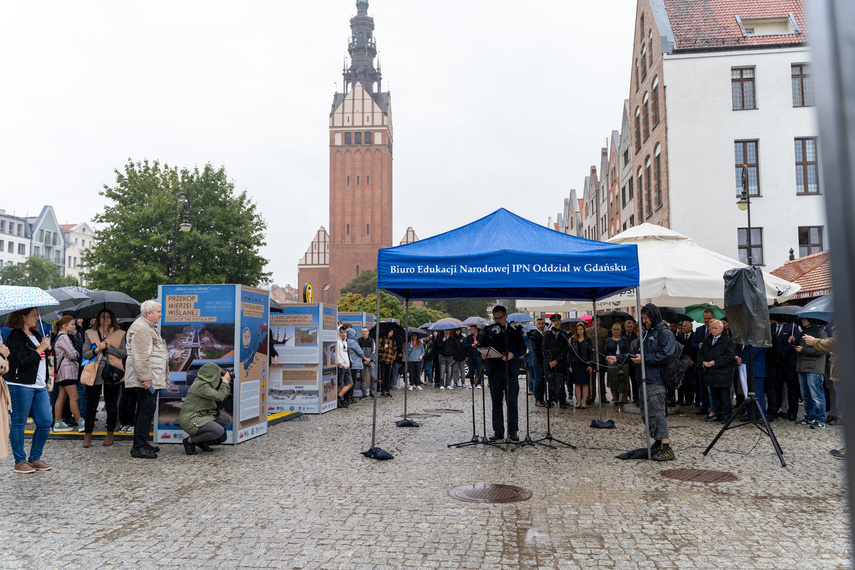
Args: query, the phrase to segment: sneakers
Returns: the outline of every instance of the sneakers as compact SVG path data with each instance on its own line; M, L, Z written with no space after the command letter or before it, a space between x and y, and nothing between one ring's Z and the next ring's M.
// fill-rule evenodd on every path
M38 461L29 462L29 464L34 470L39 471L48 471L52 469L52 466L48 464L42 460L36 460Z
M666 461L675 460L675 455L672 449L668 445L668 447L663 446L658 449L656 453L652 455L652 459L656 461Z
M33 473L37 470L28 462L20 462L22 463L17 463L14 467L13 471L16 473L23 474Z
M423 389L421 385L419 385L415 388L417 388L417 390L422 391Z
M824 429L826 426L826 424L822 422L818 421L814 421L810 426L813 429Z
M660 450L662 446L661 441L659 440L655 440L651 447L651 457L657 454Z
M830 450L830 454L834 457L840 459L845 459L845 452L844 448L840 448L842 449L834 449Z
M72 431L72 427L67 425L61 421L56 421L53 425L53 432L67 432Z
M441 390L445 390L446 389L444 385L443 385L439 386L440 391Z
M414 388L411 384L408 388L408 391L413 391Z
M802 426L808 426L812 425L813 422L805 418L801 420L800 420L795 423L795 425Z
M134 427L133 425L129 425L124 432L130 435L132 435L134 432Z
M85 431L85 422L84 418L81 417L77 422L77 430L80 434L81 433Z
M451 384L447 386L446 389L451 390L454 388L454 384Z

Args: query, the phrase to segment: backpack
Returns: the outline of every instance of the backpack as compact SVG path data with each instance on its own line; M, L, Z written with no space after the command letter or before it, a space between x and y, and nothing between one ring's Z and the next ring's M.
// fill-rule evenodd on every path
M674 354L662 370L661 374L664 385L667 390L672 391L678 389L681 385L684 379L685 373L691 363L691 358L683 353L685 346L677 342L677 349Z

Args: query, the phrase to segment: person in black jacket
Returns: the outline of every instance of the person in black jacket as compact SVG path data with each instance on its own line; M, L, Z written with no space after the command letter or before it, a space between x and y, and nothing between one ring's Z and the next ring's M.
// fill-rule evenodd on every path
M711 320L708 325L708 333L699 349L698 358L704 369L704 377L706 385L710 388L712 399L716 413L707 418L706 421L726 421L731 414L732 409L731 398L731 389L735 359L735 346L730 336L724 333L724 324L718 320Z
M608 365L606 373L607 375L607 385L611 392L613 405L623 404L627 403L629 385L628 370L628 362L621 365ZM624 335L622 335L623 327L621 323L614 323L611 330L612 334L605 342L605 355L611 355L626 354L629 350L629 343Z
M650 451L654 460L660 461L675 460L675 455L670 446L669 426L666 415L665 395L666 391L661 373L677 351L677 345L675 337L661 317L658 307L652 303L642 307L641 316L643 330L641 340L644 352L644 370L646 383L647 403L644 397L639 398L641 417L645 418L645 406L647 406L648 426L650 435L655 441ZM636 364L640 377L642 369L640 347L630 350L626 355L605 357L609 364L620 363L630 360Z
M46 382L48 378L47 359L51 351L50 339L42 336L39 330L39 316L36 307L12 312L7 319L7 324L12 330L7 338L6 344L9 350L9 370L6 376L12 407L9 438L15 461L14 472L23 474L49 470L53 467L41 459L44 447L51 429L52 416ZM24 448L26 419L31 415L35 423L35 427L28 458Z
M467 351L468 357L470 386L480 386L481 376L482 359L478 350L483 339L483 334L476 325L470 326L470 334L463 340Z
M492 423L494 434L488 438L492 441L504 439L503 399L507 401L508 427L510 440L519 441L518 430L519 368L517 357L525 352L525 343L520 332L507 323L507 310L502 306L498 305L493 308L492 313L495 324L490 327L491 345L504 357L487 359L486 372L489 378L489 385L492 404Z
M456 385L459 389L464 387L465 379L465 366L468 356L468 351L463 337L460 330L452 330L453 336L449 337L453 339L452 374L452 386Z
M543 360L543 333L545 329L545 320L542 316L536 319L536 328L528 333L532 348L532 366L533 388L536 403L535 405L539 407L545 407L545 396Z
M568 365L568 358L569 344L566 334L560 329L561 317L558 313L550 317L552 328L543 334L542 351L544 366L544 374L547 385L547 405L551 406L557 403L562 409L567 408L565 385L565 375Z

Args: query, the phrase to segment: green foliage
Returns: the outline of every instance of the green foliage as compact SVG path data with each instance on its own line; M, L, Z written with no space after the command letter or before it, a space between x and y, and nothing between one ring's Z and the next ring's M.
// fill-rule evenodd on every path
M364 295L353 293L347 293L342 296L338 303L338 311L343 312L367 312L372 314L376 313L376 305L377 299L376 294ZM402 303L395 297L381 291L381 299L380 319L394 318L399 319L403 326L405 319L405 309ZM427 322L434 322L449 315L421 306L411 305L409 309L409 320L410 326L417 327Z
M460 299L462 300L453 300L431 301L427 303L430 308L447 314L462 321L472 316L478 316L491 320L491 316L488 311L497 303L494 301Z
M266 223L245 191L237 194L223 167L216 169L208 163L204 168L180 169L146 161L136 163L129 161L122 172L116 169L116 185L105 187L101 194L110 201L102 212L95 216L95 222L104 226L97 233L94 247L84 255L83 262L90 269L85 273L90 288L122 291L139 300L156 297L158 284L171 284L173 237L176 215L183 216L180 203L176 206L177 193L184 192L190 205L187 215L193 229L187 233L178 231L176 249L176 284L213 284L234 283L254 286L271 276L263 270L267 262L258 252L263 245Z
M33 286L48 289L74 285L78 284L77 279L73 277L64 277L55 263L48 259L39 257L30 257L21 265L7 265L0 272L0 284L22 286Z
M353 293L364 296L372 295L376 292L377 286L377 269L367 269L360 272L360 274L339 290L342 295Z

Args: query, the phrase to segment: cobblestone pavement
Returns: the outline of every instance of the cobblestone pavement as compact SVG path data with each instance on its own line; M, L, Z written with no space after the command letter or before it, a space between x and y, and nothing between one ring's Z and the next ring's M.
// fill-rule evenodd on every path
M464 410L422 419L420 428L396 428L394 422L403 411L403 391L378 402L378 445L396 456L391 462L368 459L359 454L370 447L371 403L367 399L350 408L273 425L268 434L234 447L218 447L214 453L186 456L181 445L165 445L157 461L131 459L128 441L82 449L79 441L50 439L44 457L55 469L28 475L13 474L11 457L0 464L0 568L151 568L165 566L188 568L594 568L851 568L844 463L827 452L842 445L842 428L814 430L778 420L773 425L789 466L781 468L769 439L751 426L729 431L706 458L701 453L720 428L691 413L670 418L676 461L665 463L615 460L616 453L645 445L639 416L604 406L604 419L615 419L616 430L590 429L597 409L553 411L553 435L578 446L577 450L528 447L509 452L483 446L449 449L446 444L468 440L472 434L470 390L409 392L409 412L437 409ZM453 487L479 483L519 485L534 493L529 501L504 504L465 503L448 496ZM661 471L677 468L713 469L735 473L737 482L710 484L683 482L662 476ZM531 426L535 438L545 434L545 409L531 407ZM480 391L476 390L480 433Z

